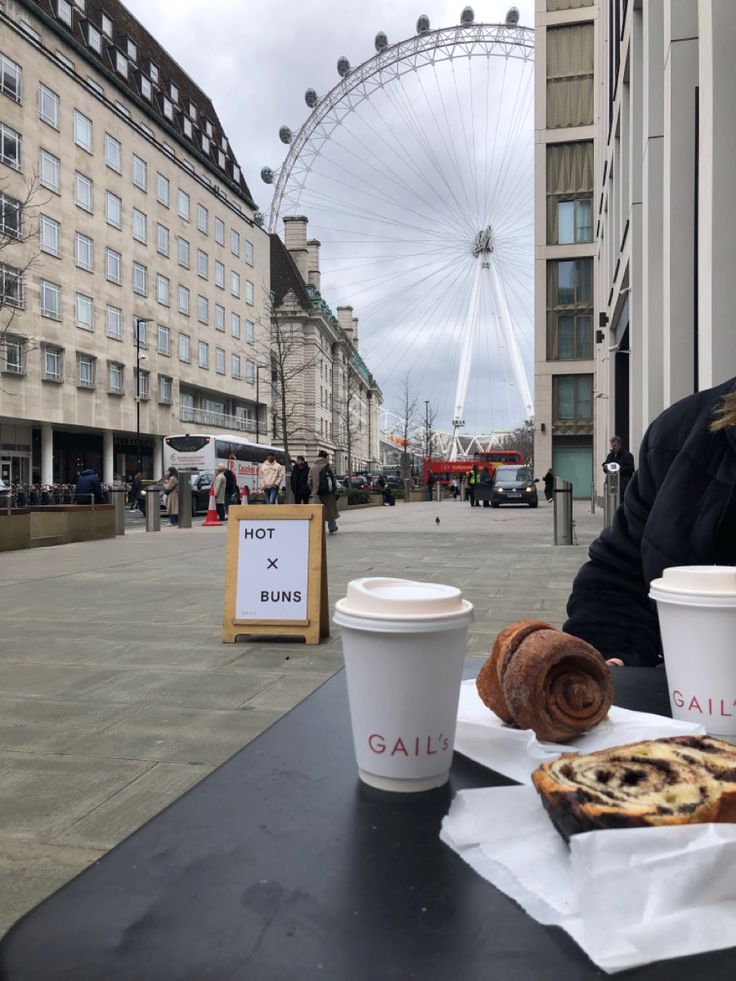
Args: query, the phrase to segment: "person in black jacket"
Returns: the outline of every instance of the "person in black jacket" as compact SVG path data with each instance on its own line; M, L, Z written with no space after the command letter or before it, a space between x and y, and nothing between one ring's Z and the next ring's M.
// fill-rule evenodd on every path
M233 471L230 467L226 467L223 471L226 483L225 494L225 499L224 506L226 515L231 504L239 504L239 494L236 477Z
M293 465L290 478L290 484L294 497L295 504L309 504L310 490L308 484L309 466L304 457L300 455L296 459L296 463Z
M620 499L623 499L625 491L635 471L635 463L633 455L628 451L623 448L623 442L619 436L615 435L610 439L610 445L611 449L602 466L607 474L606 467L609 463L616 463L620 466L619 477L619 481Z
M76 481L75 504L80 504L103 503L103 493L101 484L98 476L93 469L85 469L79 473Z
M661 642L655 605L648 597L649 584L668 567L683 565L736 564L736 377L720 386L689 396L668 408L649 426L640 448L639 465L613 521L590 547L588 562L578 571L567 606L568 619L562 629L591 643L614 663L637 666L654 666L662 662Z

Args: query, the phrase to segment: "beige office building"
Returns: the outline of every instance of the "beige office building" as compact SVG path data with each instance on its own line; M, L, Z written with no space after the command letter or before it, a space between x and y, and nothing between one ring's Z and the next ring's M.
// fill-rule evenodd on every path
M136 472L140 453L144 477L161 474L163 435L203 430L248 435L269 430L270 385L263 386L256 400L257 352L268 335L268 312L262 300L270 282L270 238L255 222L255 205L211 101L117 0L9 0L0 6L0 267L2 348L0 362L0 477L9 481L48 483L73 480L79 467L93 466L107 482Z

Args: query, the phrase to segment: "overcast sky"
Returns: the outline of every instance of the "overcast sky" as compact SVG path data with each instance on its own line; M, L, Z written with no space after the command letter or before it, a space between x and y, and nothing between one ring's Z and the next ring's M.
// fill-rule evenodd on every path
M278 138L279 126L287 123L295 133L308 116L303 92L311 86L322 96L338 82L336 59L345 54L354 67L375 54L374 39L377 30L385 31L391 44L415 35L417 16L428 14L432 28L447 27L459 23L463 3L449 3L444 0L419 0L416 5L400 0L310 0L283 0L279 3L244 0L124 0L133 13L181 65L212 100L241 165L253 197L262 209L267 212L273 190L261 181L260 170L265 164L277 169L288 151ZM476 22L501 23L511 3L500 0L480 0L473 5ZM533 26L533 0L518 2L521 24ZM386 391L380 368L367 358L389 401L396 401L393 391ZM344 297L326 296L333 309ZM484 418L479 427L491 426Z

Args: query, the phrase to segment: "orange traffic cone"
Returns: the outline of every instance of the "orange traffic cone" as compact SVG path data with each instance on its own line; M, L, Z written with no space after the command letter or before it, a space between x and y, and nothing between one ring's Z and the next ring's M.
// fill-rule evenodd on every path
M214 485L211 485L209 499L207 515L205 520L202 526L218 526L222 524L217 514L214 490Z

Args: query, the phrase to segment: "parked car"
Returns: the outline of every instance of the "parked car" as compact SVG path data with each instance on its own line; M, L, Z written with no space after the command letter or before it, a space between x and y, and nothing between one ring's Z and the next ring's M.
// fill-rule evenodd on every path
M522 504L534 508L538 506L537 490L535 484L539 481L534 478L530 468L516 465L503 465L496 468L492 487L491 504L494 508L504 504Z
M363 474L358 474L351 477L348 484L349 488L359 490L368 490L370 487L370 483L367 476Z
M6 509L10 500L12 505L12 488L8 483L0 479L0 507L5 507Z

